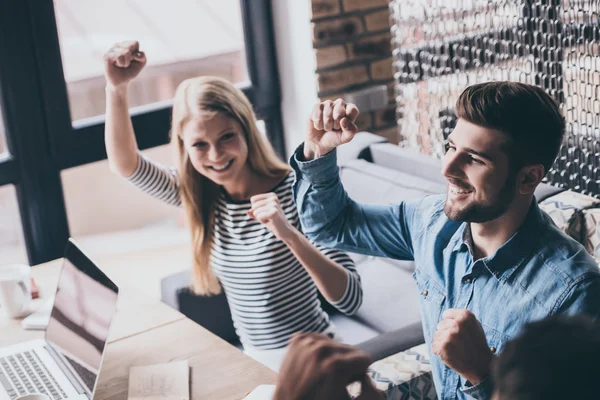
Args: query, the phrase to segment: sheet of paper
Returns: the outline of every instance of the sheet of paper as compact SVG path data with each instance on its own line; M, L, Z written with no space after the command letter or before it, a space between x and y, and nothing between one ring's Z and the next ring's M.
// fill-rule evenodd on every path
M250 393L243 400L272 400L274 395L276 386L274 385L259 385Z
M129 379L128 400L189 400L189 369L188 360L176 362L148 366L130 367Z

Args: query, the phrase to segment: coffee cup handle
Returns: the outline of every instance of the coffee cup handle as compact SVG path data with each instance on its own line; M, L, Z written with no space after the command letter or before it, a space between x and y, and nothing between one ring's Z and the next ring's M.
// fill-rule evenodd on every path
M19 286L22 290L24 295L27 296L28 294L28 290L27 286L24 281L20 281L19 284Z

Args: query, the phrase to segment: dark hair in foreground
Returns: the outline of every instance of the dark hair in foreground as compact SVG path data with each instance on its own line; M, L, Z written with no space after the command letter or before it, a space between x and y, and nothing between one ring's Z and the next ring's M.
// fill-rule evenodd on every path
M512 162L516 163L515 170L527 165L542 164L547 174L553 164L559 151L565 132L565 122L560 112L558 105L544 90L539 87L523 83L502 81L481 83L470 86L463 91L456 103L456 112L458 117L477 125L500 131L506 135L509 140L506 150Z
M495 362L492 371L498 400L587 399L600 398L598 383L600 376L600 324L583 317L561 317L553 317L526 325L520 335L508 344Z

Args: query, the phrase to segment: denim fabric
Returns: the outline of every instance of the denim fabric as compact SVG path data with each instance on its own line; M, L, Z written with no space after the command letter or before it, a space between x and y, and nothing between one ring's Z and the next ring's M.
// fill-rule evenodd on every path
M490 257L474 260L469 245L468 223L452 221L444 213L445 196L429 196L418 200L389 205L369 205L356 203L348 197L340 181L335 151L315 160L301 162L301 146L291 158L291 164L296 172L294 195L305 234L317 243L347 251L402 260L415 260L415 270L413 275L420 292L420 305L425 338L429 349L438 323L444 310L451 308L469 309L478 318L485 332L489 346L495 352L501 351L506 342L516 336L525 323L558 314L586 314L595 319L600 318L600 271L594 260L579 243L563 234L554 224L549 216L540 210L534 198L525 221L516 233ZM432 369L437 393L441 399L490 398L493 385L489 378L475 386L471 386L455 372L447 367L437 356L431 354Z

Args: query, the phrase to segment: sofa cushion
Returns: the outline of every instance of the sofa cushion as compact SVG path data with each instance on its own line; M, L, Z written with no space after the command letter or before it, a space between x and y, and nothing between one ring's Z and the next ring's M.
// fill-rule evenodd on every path
M346 344L355 345L372 339L377 337L382 333L353 318L340 313L336 313L331 315L330 316L330 320L334 327L336 334L336 339Z
M438 182L433 182L399 171L387 168L362 160L353 160L341 166L340 177L345 188L351 198L360 203L382 204L399 203L400 201L416 199L427 195L440 193L444 190L444 186ZM414 268L412 263L391 261L401 268L410 270ZM365 260L367 256L356 254L350 254L356 264Z
M565 191L565 189L550 185L545 183L541 183L535 190L535 196L538 202L540 203L549 198L556 195L561 192Z
M578 193L570 191L564 191L545 200L540 203L540 208L550 215L556 225L565 233L582 244L583 242L584 232L582 226L582 216L581 211L588 208L593 207L599 204L600 200Z
M370 148L373 160L376 164L390 169L403 172L420 180L431 181L440 184L445 188L446 186L446 181L441 172L442 168L442 161L434 157L422 153L415 149L403 147L389 143L382 143L380 144L373 144Z
M407 173L387 168L362 160L354 160L342 166L340 176L346 190L351 198L358 202L380 204L398 203L404 200L410 200L433 194L445 193L445 185L439 182L427 180Z
M364 158L371 162L370 147L375 144L387 142L387 139L383 137L369 132L361 131L356 134L350 143L344 145L337 148L337 161L339 166L356 159Z
M403 262L407 265L403 268L399 266L402 262L373 257L369 257L356 266L361 277L363 292L363 302L355 317L363 323L380 332L387 332L399 329L420 321L419 297L416 285L412 277L412 270L415 265L411 262Z
M584 231L583 235L583 244L587 251L600 263L600 208L593 208L582 211Z
M421 322L417 322L397 330L384 333L377 337L358 344L358 348L368 353L373 361L379 360L401 352L425 342Z

